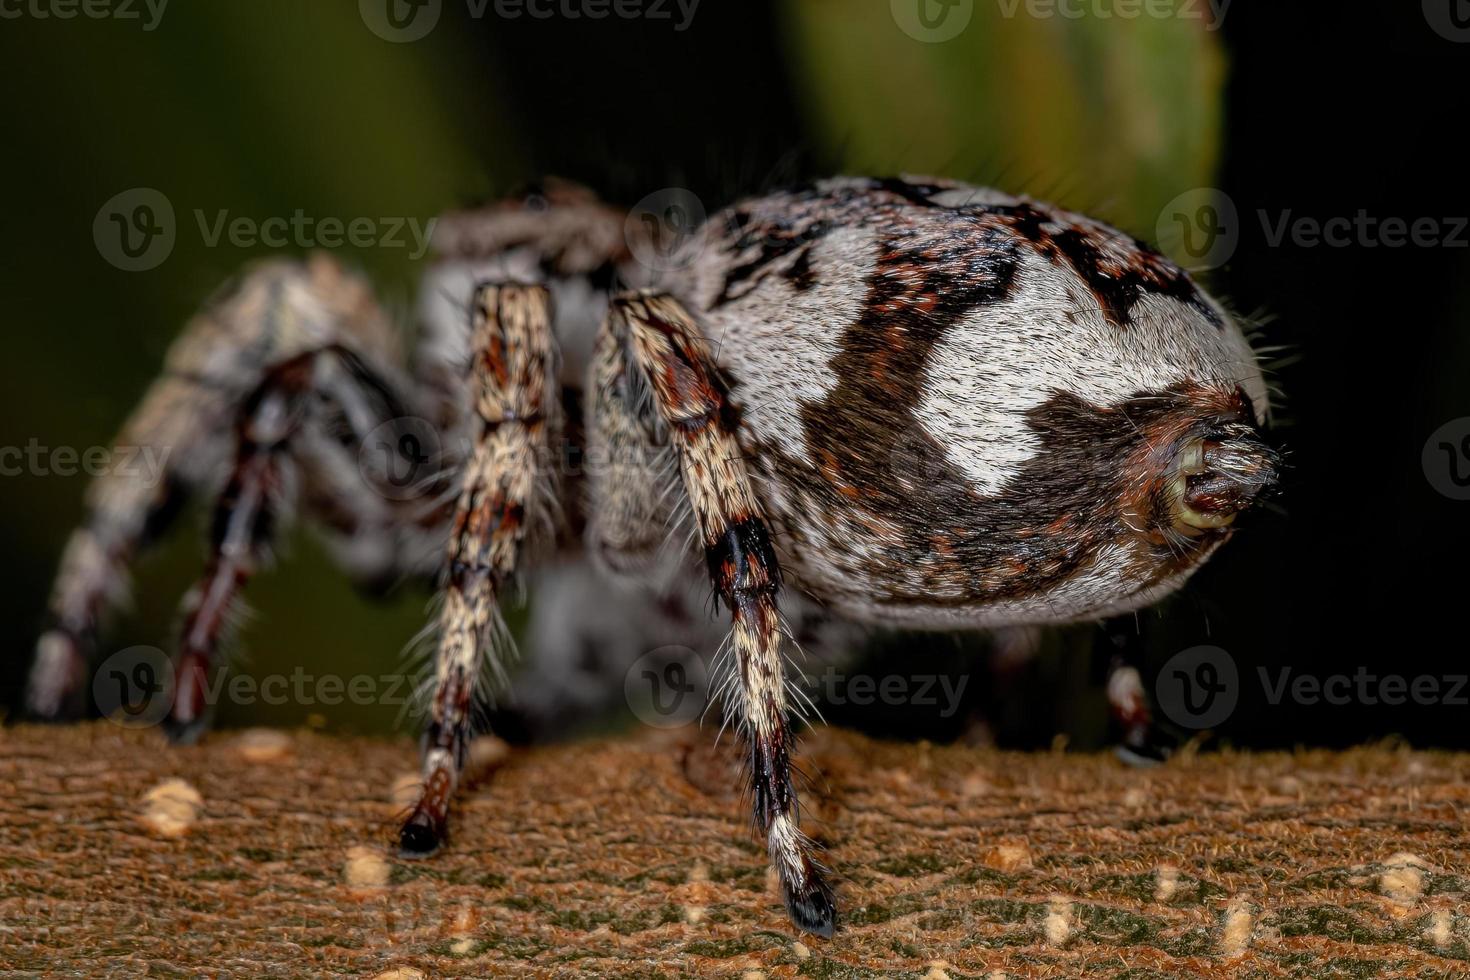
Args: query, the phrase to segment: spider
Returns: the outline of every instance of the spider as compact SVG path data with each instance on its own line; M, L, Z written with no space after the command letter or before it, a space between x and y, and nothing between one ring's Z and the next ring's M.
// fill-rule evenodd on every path
M563 503L585 513L583 544L605 576L639 578L698 552L729 623L723 705L742 741L753 816L797 928L830 937L838 920L834 893L813 842L802 832L791 774L797 701L783 666L791 644L781 604L805 603L850 622L949 631L1100 620L1146 606L1174 590L1232 533L1232 520L1274 483L1279 459L1261 435L1268 395L1251 349L1232 317L1171 262L1109 226L1034 200L932 178L838 178L739 202L689 230L630 220L580 187L555 181L521 197L440 220L419 310L420 345L407 360L369 284L325 255L255 266L206 306L179 339L118 442L170 448L167 478L155 486L117 474L90 487L87 518L65 550L28 691L28 707L46 717L60 713L83 684L100 614L117 593L129 563L191 494L215 493L211 552L200 582L186 597L168 725L176 737L191 738L205 721L205 683L238 594L294 509L323 529L345 568L362 583L436 574L440 584L420 797L398 833L404 855L429 855L443 842L482 684L498 680L513 645L497 606L565 525ZM438 443L431 472L413 494L377 493L359 455L386 430L390 442ZM580 499L565 499L560 452L569 438L590 461ZM695 544L668 533L691 520Z

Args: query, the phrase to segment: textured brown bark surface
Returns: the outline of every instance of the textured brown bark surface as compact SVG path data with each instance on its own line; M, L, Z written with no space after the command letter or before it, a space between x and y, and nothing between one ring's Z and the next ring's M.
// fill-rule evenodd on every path
M807 827L824 842L841 881L843 929L831 942L793 936L748 829L727 760L706 748L710 733L676 733L512 754L461 795L449 848L428 861L402 862L388 848L415 754L409 741L350 739L307 733L217 733L195 748L166 748L158 735L101 724L0 730L0 966L4 971L166 976L399 975L948 977L1470 977L1470 859L1464 835L1470 756L1390 750L1184 757L1153 771L1126 770L1108 756L1047 755L876 743L841 732L816 732L805 744Z

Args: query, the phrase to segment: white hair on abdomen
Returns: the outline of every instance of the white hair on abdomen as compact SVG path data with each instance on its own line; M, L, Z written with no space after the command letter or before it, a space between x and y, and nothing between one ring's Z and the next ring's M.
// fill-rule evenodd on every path
M867 228L836 229L810 253L812 274L831 287L803 292L786 285L764 284L728 306L712 303L724 284L719 267L693 267L689 288L696 303L705 309L700 319L711 349L723 365L739 365L737 398L764 440L773 442L793 458L806 460L809 455L801 405L822 403L839 381L830 364L837 351L842 327L862 316L866 295L865 279L873 269L872 233Z
M1219 330L1196 311L1171 297L1141 296L1126 327L1111 323L1076 276L1035 255L1024 255L1013 295L976 311L935 345L924 383L925 398L916 412L928 433L943 447L950 462L966 474L981 493L996 494L1040 449L1039 439L1026 416L1058 392L1070 393L1099 408L1115 407L1145 391L1162 391L1186 382L1241 384L1260 407L1264 407L1265 387L1251 355L1235 330Z

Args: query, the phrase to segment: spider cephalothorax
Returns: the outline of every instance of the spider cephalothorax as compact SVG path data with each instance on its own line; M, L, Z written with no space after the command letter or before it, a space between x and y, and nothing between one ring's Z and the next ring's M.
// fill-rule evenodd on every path
M97 619L138 547L159 531L187 492L216 494L213 553L201 584L188 595L171 729L188 736L204 721L204 686L232 601L267 554L282 515L296 508L325 531L349 571L369 583L408 573L436 574L442 590L421 796L399 837L405 854L428 854L443 842L481 677L497 675L510 643L497 604L534 558L533 543L577 525L601 574L665 580L697 553L731 624L726 708L745 740L755 817L798 927L830 935L837 917L832 893L797 820L782 594L853 623L944 628L995 627L1096 619L1144 606L1174 589L1229 535L1231 520L1275 480L1276 458L1259 437L1267 395L1249 346L1227 313L1170 262L1114 229L1037 202L941 181L838 179L737 204L675 243L566 184L443 220L425 287L418 354L405 364L369 287L325 257L258 267L208 307L172 349L165 372L126 427L123 442L170 449L171 472L157 487L117 473L92 487L88 519L69 544L51 603L53 624L40 641L28 700L37 713L56 715L82 685ZM384 436L438 447L417 494L375 493L363 446ZM572 437L587 463L573 500L558 477ZM634 258L653 244L660 262Z

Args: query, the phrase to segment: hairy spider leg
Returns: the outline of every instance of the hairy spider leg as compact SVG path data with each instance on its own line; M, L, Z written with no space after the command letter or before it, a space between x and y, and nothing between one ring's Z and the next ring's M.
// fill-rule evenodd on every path
M739 415L699 329L684 308L671 296L653 291L619 295L610 308L608 326L651 391L656 412L676 448L685 489L698 523L712 583L732 618L731 646L740 683L732 685L726 706L747 746L747 775L757 829L764 838L792 920L802 931L831 936L836 926L835 900L824 869L814 857L815 845L799 828L798 802L791 776L792 733L783 655L786 636L778 605L781 577L769 527L737 441Z
M313 388L318 352L307 352L271 368L263 382L247 400L238 425L235 458L230 477L215 506L211 532L211 553L201 580L183 599L184 618L176 660L175 684L167 727L174 741L193 741L204 729L208 712L207 691L212 666L239 594L250 577L268 561L271 545L278 533L280 516L291 500L295 471L289 456L289 444L302 425L306 397Z
M526 562L528 537L554 506L557 474L550 455L560 428L557 368L548 291L542 286L482 285L474 297L469 390L476 419L475 446L462 471L458 502L451 527L435 657L434 685L422 761L423 782L419 799L400 831L400 851L406 856L424 856L436 850L447 835L448 808L467 754L478 685L487 672L493 682L504 682L504 662L513 654L513 644L498 608L499 599Z

